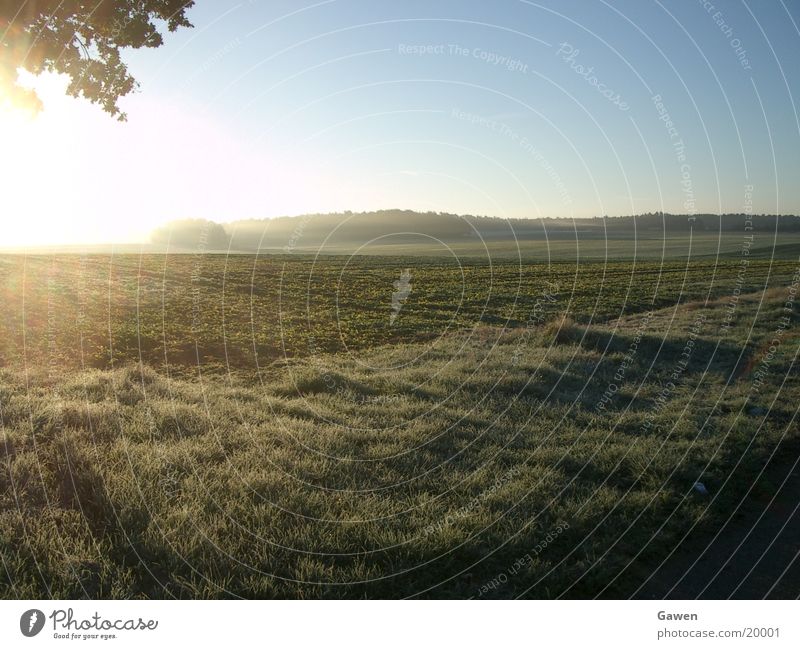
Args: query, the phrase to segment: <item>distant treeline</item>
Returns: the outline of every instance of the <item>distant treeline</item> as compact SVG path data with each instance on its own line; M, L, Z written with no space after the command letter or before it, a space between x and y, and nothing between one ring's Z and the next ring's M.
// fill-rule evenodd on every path
M608 230L623 231L645 230L688 231L691 227L694 231L725 232L746 232L745 228L752 226L754 231L774 232L777 226L779 232L800 231L800 216L792 215L748 214L740 213L716 214L697 214L694 221L690 221L688 216L657 212L631 216L607 217L575 220L579 222L597 223L602 220Z
M800 217L794 215L698 214L691 221L687 216L657 212L631 216L578 218L517 219L393 209L358 213L348 212L234 221L222 224L207 220L193 219L174 221L154 231L151 238L153 243L204 251L219 250L252 251L261 249L274 250L291 250L324 245L371 245L449 242L485 239L490 241L568 236L596 237L674 232L743 232L754 231L783 233L800 231Z

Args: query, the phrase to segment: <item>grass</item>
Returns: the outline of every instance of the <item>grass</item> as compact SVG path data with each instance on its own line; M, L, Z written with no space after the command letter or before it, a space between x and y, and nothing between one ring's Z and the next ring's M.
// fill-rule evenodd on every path
M412 597L615 596L632 594L690 526L709 525L730 511L770 453L797 454L796 408L800 387L791 380L800 337L790 325L773 353L769 349L782 316L796 323L796 308L784 311L796 262L751 262L746 284L768 288L741 295L730 310L739 261L693 267L671 262L659 278L658 266L614 266L604 280L599 266L565 266L552 275L542 266L496 268L498 297L484 313L479 293L465 301L464 319L446 327L455 269L422 261L413 266L414 287L400 314L407 328L390 336L368 305L388 301L396 264L390 260L352 259L351 303L341 300L340 329L326 306L303 320L306 293L326 305L347 260L328 260L320 283L307 283L309 260L258 259L174 258L4 258L4 286L27 285L25 309L14 303L5 315L4 369L0 370L0 596L22 598ZM289 332L311 331L293 354L268 353L258 366L235 348L267 349L277 321ZM507 319L513 277L524 279L522 308ZM209 364L173 347L187 332ZM465 268L477 289L486 285L487 266ZM118 362L110 363L95 348L105 337ZM360 332L364 336L344 351L333 342ZM199 301L202 325L191 328L192 300ZM703 498L692 489L701 480L712 495ZM163 328L149 333L158 309ZM221 351L210 347L216 336L229 346ZM283 276L282 293L266 280Z

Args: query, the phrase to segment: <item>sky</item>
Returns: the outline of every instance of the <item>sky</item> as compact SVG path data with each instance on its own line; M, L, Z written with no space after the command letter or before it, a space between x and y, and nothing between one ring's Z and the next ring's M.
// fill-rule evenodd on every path
M0 246L146 241L153 227L176 218L208 218L219 222L319 212L400 208L508 217L578 217L664 211L675 213L742 212L800 214L800 68L800 4L786 0L751 1L457 0L198 1L188 14L195 28L166 35L164 47L124 53L141 91L120 101L129 121L120 124L90 103L63 96L64 78L49 76L27 79L45 103L35 118L7 108L0 112L0 206L5 237Z

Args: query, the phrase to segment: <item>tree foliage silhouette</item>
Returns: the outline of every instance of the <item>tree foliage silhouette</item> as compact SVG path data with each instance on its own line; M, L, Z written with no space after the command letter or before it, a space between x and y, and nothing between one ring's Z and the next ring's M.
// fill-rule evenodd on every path
M162 28L173 32L182 27L192 27L185 13L195 2L190 0L0 0L0 96L6 101L39 109L42 103L34 92L19 85L18 71L22 68L36 75L48 71L67 74L70 78L66 93L76 97L83 96L120 120L126 120L118 105L118 100L138 87L119 54L122 48L160 47L163 43Z

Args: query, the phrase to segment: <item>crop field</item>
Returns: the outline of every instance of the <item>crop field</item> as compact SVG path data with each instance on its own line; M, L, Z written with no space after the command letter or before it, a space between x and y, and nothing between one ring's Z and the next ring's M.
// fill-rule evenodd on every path
M564 316L581 323L601 323L624 315L685 302L705 300L784 285L795 272L795 260L749 257L689 260L538 263L502 260L455 262L451 260L386 256L372 257L180 255L63 256L0 256L0 283L5 301L0 323L0 361L5 365L111 368L115 365L143 361L155 367L171 367L176 371L200 365L207 370L263 370L276 360L424 341L434 344L452 332L483 326L518 328ZM410 290L392 319L394 284L407 270Z
M0 287L4 301L0 325L0 596L20 598L255 597L641 597L653 572L693 530L713 529L728 518L743 497L763 497L776 489L761 475L765 466L791 466L799 452L797 366L798 257L743 256L737 252L726 257L598 261L451 260L436 257L263 255L52 255L0 257ZM789 572L770 595L798 596L796 575Z

